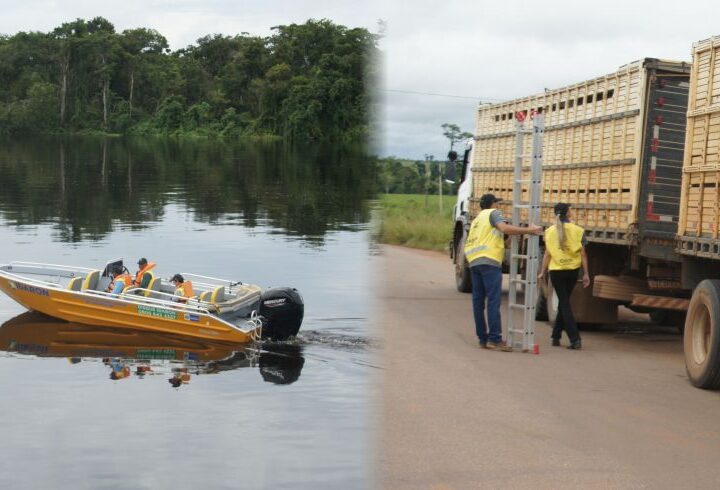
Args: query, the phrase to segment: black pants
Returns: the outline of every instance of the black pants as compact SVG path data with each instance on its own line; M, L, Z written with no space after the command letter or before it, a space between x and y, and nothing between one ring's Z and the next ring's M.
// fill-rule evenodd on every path
M552 338L560 340L562 334L562 330L565 329L571 343L573 343L581 339L580 338L576 322L570 306L570 296L577 282L578 278L579 269L571 270L558 270L550 271L550 279L558 298L558 309L557 316L552 333Z

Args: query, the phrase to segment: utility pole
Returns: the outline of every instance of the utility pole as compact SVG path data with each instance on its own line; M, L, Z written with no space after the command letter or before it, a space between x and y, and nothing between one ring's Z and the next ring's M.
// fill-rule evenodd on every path
M439 174L438 178L439 192L439 208L441 215L443 211L442 193L443 179L443 170L441 165L440 162L438 166Z
M425 159L427 164L428 185L431 181L431 177L432 163L434 160L434 155L425 154ZM439 174L438 178L439 190L438 189L440 200L440 210L442 213L442 170L441 165L442 164L438 163L438 168ZM427 206L427 200L426 203Z

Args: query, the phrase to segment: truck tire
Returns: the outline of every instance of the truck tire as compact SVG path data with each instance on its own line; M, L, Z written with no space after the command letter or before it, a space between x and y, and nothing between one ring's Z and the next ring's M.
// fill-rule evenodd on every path
M465 235L458 241L458 243L455 252L455 277L456 287L459 292L468 293L472 291L471 275L468 263L464 253Z
M707 389L715 389L720 387L720 280L705 280L700 282L693 292L686 318L684 334L684 354L687 374L692 384L698 388Z

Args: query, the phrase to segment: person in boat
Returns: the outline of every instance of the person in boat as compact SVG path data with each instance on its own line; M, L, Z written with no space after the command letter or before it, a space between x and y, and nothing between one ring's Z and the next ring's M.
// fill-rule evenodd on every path
M183 276L180 274L175 274L171 279L172 284L176 287L174 295L178 297L175 301L183 302L187 302L188 299L195 296L192 285L192 281L185 281Z
M133 282L133 284L135 287L147 289L154 275L150 272L156 265L156 263L149 263L146 258L140 258L137 264L139 269L135 275Z
M108 287L107 291L116 294L121 294L125 288L129 287L133 285L133 280L130 274L124 273L123 268L119 266L113 270L113 279L110 283Z

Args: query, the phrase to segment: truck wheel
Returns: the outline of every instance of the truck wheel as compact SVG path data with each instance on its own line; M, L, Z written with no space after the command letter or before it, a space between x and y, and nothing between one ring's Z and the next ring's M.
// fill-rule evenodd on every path
M537 288L537 297L535 309L535 321L548 321L548 309L547 300L543 293L541 286L538 283Z
M464 253L465 235L459 241L455 253L455 275L456 287L459 292L469 293L472 289L471 276L469 266Z
M686 318L684 334L684 350L686 369L689 379L694 386L705 389L714 389L720 387L720 280L703 280L693 292Z

